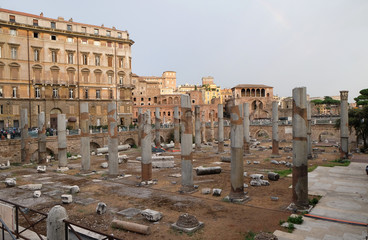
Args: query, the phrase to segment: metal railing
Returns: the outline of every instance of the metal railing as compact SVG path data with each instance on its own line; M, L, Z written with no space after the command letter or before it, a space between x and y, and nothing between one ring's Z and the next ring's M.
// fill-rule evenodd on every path
M73 227L78 227L89 231L99 235L103 237L101 240L123 240L123 239L116 237L112 235L108 235L99 231L74 223L71 222L67 220L63 220L65 224L65 239L67 240L69 239L68 235L69 231L74 234L74 236L80 240L83 240L83 237L81 233L76 231Z
M28 230L32 231L37 235L40 240L46 239L41 236L41 235L37 230L35 226L43 221L47 218L47 214L41 212L21 205L17 204L1 199L0 200L0 201L5 203L15 208L15 231L8 228L6 230L12 234L14 234L17 239L21 238L22 239L28 239L23 233ZM21 224L26 224L24 229L20 231L20 215L23 216L25 222ZM38 215L42 217L41 218L37 220L32 221L30 218L35 219L34 215ZM4 227L2 226L1 228L3 232L4 231Z
M7 231L7 232L12 239L15 240L16 240L15 236L13 235L11 231L2 219L0 217L0 221L2 226L1 230L2 228L2 239L5 240L5 231Z

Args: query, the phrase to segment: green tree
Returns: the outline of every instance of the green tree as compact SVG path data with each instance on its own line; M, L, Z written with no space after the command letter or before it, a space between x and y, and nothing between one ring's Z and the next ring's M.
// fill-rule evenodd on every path
M333 99L329 96L325 96L323 102L323 104L330 105L335 105L340 104L340 101L339 100L335 100Z
M361 108L351 109L349 111L349 128L354 128L357 136L357 138L361 138L363 141L363 148L366 149L368 148L367 144L368 130L368 105L365 105L365 106Z
M363 89L358 93L362 94L357 97L353 99L355 100L357 105L359 106L360 105L368 105L368 87L367 89Z

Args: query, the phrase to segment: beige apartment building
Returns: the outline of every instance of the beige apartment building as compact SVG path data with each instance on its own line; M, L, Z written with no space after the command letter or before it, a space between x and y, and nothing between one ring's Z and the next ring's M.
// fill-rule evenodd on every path
M107 104L113 101L117 106L117 114L121 125L129 125L132 121L132 91L134 87L132 80L131 61L131 47L135 42L129 38L128 32L119 30L114 27L110 28L74 22L73 19L66 20L60 16L56 19L44 17L43 14L36 15L4 9L0 9L0 128L18 127L20 122L20 111L24 108L28 109L30 127L37 127L37 115L43 110L46 114L47 127L56 128L57 120L57 114L62 113L66 114L69 128L79 128L79 107L81 102L89 102L90 124L95 126L107 125Z

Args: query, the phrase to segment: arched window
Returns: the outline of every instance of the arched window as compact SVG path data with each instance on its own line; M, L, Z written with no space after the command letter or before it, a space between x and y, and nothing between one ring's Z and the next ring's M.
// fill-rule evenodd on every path
M255 97L255 89L252 89L251 92L251 96L254 97Z
M261 97L265 97L265 89L261 89Z
M242 90L241 88L241 97L245 97L246 96L244 87Z

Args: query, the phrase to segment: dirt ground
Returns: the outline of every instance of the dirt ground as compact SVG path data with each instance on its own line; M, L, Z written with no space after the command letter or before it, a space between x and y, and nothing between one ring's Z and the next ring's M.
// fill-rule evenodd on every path
M122 178L108 178L107 170L100 167L101 163L106 161L104 156L91 156L91 169L96 171L94 175L80 176L80 159L70 160L68 164L71 169L63 174L54 172L58 162L51 162L46 174L37 174L35 165L14 167L0 172L0 182L7 177L17 177L17 186L29 183L44 183L41 198L36 200L32 198L33 191L7 188L2 184L0 188L0 198L20 204L47 213L54 205L61 204L67 209L69 220L78 224L126 239L244 239L248 231L257 232L273 232L277 229L283 230L279 224L279 220L286 220L290 213L285 209L291 202L291 177L282 177L277 181L271 181L269 186L254 187L250 185L250 174L257 173L264 174L266 180L268 171L277 171L290 169L283 165L276 165L271 163L271 155L270 142L262 142L260 146L264 146L268 149L262 151L257 148L251 148L251 155L244 156L244 170L248 175L243 181L250 186L244 189L248 193L249 201L242 203L229 203L222 199L230 193L230 163L221 162L221 156L230 156L230 147L225 147L225 154L216 154L217 146L202 145L202 151L194 153L193 168L200 166L221 166L222 170L220 174L197 176L194 171L194 184L199 186L195 193L187 194L178 193L181 186L180 179L168 175L180 173L180 153L167 152L162 155L175 155L175 168L153 169L153 178L157 180L157 185L139 186L140 180L141 163L135 160L140 154L140 149L132 149L119 154L126 154L129 158L128 162L119 165L120 174L124 173L126 177ZM193 234L188 234L176 231L170 227L182 213L188 213L196 216L198 220L204 223L204 227ZM151 234L147 236L112 228L110 223L114 219L118 219L147 225L151 227ZM163 213L163 217L158 223L151 223L141 216L137 215L129 219L116 213L127 208L150 209ZM326 152L318 154L318 159L309 160L309 166L323 165L338 158L337 147L319 147ZM62 204L59 196L66 192L64 185L79 185L81 192L73 195L74 202L70 204ZM220 197L200 194L203 188L219 188L223 190ZM104 202L109 207L105 215L96 215L96 207L98 202ZM292 152L285 152L280 150L281 157L274 160L292 162ZM95 200L91 203L82 204L75 201L88 198ZM291 146L291 142L282 142L279 147ZM278 197L278 201L272 201L270 196ZM261 161L254 165L253 161ZM246 163L251 160L251 164Z

